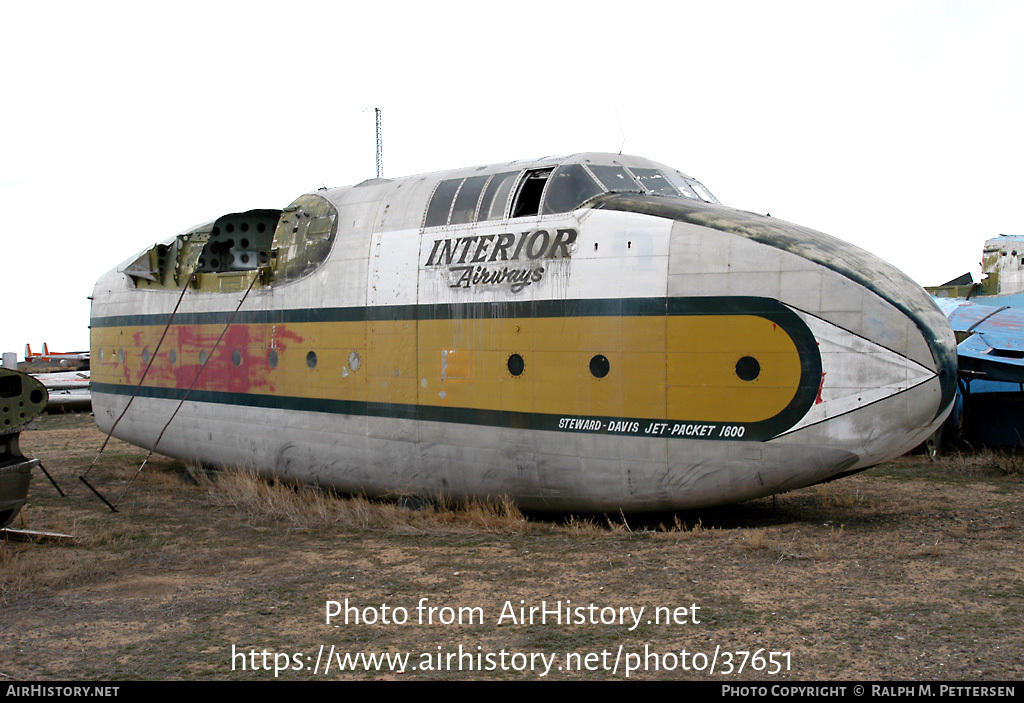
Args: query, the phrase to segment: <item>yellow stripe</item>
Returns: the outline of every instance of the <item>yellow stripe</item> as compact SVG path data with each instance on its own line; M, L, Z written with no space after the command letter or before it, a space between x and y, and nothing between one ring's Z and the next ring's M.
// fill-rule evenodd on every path
M796 393L801 373L800 357L790 335L768 320L751 314L549 318L501 318L233 325L195 388L199 389L284 396L553 414L750 423L772 418L786 408ZM144 370L143 349L155 349L162 327L109 327L93 329L93 380L102 383L135 385ZM172 326L145 385L187 388L200 362L200 348L210 349L224 327L217 325ZM735 372L738 359L750 355L760 364L760 373L754 381L742 381ZM588 365L595 353L607 357L611 370L605 378L594 378ZM508 358L513 352L522 356L526 370L517 378L508 371ZM267 364L270 349L278 355L276 369ZM316 368L307 365L307 353L316 353ZM177 362L170 364L168 351L176 350ZM237 367L231 360L236 350L241 361ZM125 363L119 362L118 350L125 350Z

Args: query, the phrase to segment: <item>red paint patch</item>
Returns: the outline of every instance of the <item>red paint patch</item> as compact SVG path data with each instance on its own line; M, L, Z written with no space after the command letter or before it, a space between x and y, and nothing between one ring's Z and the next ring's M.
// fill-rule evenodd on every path
M273 325L270 329L270 334L269 347L274 349L283 350L287 349L286 341L292 341L299 343L305 341L303 337L282 325Z
M305 338L283 325L254 325L238 324L225 328L215 326L175 325L170 328L153 362L145 381L147 386L166 387L238 393L275 392L275 385L270 380L274 372L269 365L268 354L271 349L282 352L292 343L301 344ZM142 351L148 347L153 354L157 340L152 337L152 330L139 330L131 335L133 346L126 350L125 362L121 364L115 356L109 363L120 369L126 383L131 384L133 373L142 374L146 365L142 360ZM203 350L210 355L204 367L198 360ZM170 351L175 351L176 363L170 361Z
M815 402L815 405L819 404L823 402L822 395L822 391L824 384L825 380L826 372L822 372L821 379Z
M266 386L267 366L263 341L262 328L246 325L230 325L221 339L220 332L210 328L203 329L192 326L175 327L179 363L171 365L166 361L160 366L168 372L161 374L165 381L180 389L186 389L192 386L196 389L240 393L246 393ZM205 366L199 362L199 354L204 351L209 355ZM181 363L184 358L192 359L192 363Z

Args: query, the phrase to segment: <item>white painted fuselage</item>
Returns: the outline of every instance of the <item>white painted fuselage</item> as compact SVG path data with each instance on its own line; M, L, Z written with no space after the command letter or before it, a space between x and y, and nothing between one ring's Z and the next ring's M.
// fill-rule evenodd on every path
M587 511L685 509L739 501L805 486L877 464L915 447L941 425L951 405L956 374L954 337L946 319L923 291L895 268L850 245L811 230L719 205L698 183L669 168L637 157L586 154L387 180L309 193L289 209L232 215L193 229L104 275L95 286L92 315L92 398L97 424L125 440L151 448L166 425L158 452L210 465L251 467L262 473L369 495L510 496L526 509ZM244 239L241 228L272 222L263 247Z

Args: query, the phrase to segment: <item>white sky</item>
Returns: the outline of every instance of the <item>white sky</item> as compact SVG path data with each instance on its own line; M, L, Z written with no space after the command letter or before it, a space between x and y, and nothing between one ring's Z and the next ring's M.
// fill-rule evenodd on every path
M977 277L983 240L1001 234L1024 234L1019 203L1024 184L1024 3L1014 2L629 2L221 2L206 0L197 3L9 2L1 4L0 199L4 220L0 249L0 351L23 352L26 343L59 351L88 349L89 296L96 278L136 252L198 223L232 211L283 207L304 191L359 182L375 175L374 106L383 109L385 175L391 177L552 154L620 150L669 164L702 181L723 203L812 227L856 244L893 263L921 284L938 284L969 270Z

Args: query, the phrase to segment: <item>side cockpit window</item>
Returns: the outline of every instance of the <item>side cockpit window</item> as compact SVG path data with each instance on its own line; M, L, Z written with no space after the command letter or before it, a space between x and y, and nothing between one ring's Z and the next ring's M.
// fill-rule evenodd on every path
M454 225L572 212L600 194L631 192L697 199L712 203L719 203L701 184L679 172L650 167L629 167L617 164L572 163L559 166L497 173L489 176L474 176L444 180L438 183L428 205L424 220L425 227Z
M661 172L660 170L651 168L634 168L630 169L642 185L646 191L662 195L674 196L678 196L679 192L673 187Z
M635 178L623 167L616 165L588 165L589 169L607 190L611 192L643 192L643 188Z
M541 201L548 179L554 169L548 168L528 171L520 182L513 204L511 218L535 216L539 214Z
M667 171L662 174L682 196L689 198L702 200L709 203L720 204L718 200L701 184L697 181L677 171Z
M442 181L435 190L428 207L425 222L426 227L447 225L453 201L464 179L451 179Z
M449 179L440 182L436 188L429 204L424 222L424 227L444 226L450 224L466 224L481 219L502 219L508 192L507 187L499 200L495 200L495 184L504 176L510 174L496 174L492 176L476 176L463 179ZM493 205L499 210L494 217L488 217L488 211Z
M323 263L331 251L337 230L337 211L332 203L317 195L303 195L283 210L254 210L243 213L231 213L179 235L170 243L156 244L122 270L138 288L180 289L188 283L198 290L212 292L244 290L256 284L253 279L259 278L262 285L271 285L303 277Z
M593 178L581 164L572 164L558 167L551 176L544 199L543 214L552 214L570 212L578 208L581 204L594 197L603 193L606 189Z
M481 193L490 176L477 176L464 179L455 198L450 219L450 224L461 224L473 222Z
M517 171L494 174L487 185L481 199L478 221L504 220L506 206L513 187L519 174Z
M720 201L712 194L707 189L703 184L693 179L687 179L686 182L697 194L699 198L707 202L720 204Z

